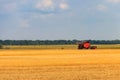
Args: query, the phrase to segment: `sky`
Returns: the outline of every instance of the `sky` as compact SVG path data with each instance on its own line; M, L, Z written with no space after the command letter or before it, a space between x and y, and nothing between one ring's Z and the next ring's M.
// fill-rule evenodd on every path
M120 0L0 0L0 39L3 40L8 40L6 39L13 40L60 40L58 39L65 40L71 40L75 39L82 40L86 40L90 39L95 40L111 40L120 39Z

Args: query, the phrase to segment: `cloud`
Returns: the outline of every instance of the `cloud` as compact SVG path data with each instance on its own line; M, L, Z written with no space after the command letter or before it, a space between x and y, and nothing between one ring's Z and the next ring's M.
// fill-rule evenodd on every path
M107 0L108 2L115 3L120 3L120 0Z
M62 3L59 5L61 9L66 10L64 9L68 9L68 4L64 3Z
M65 1L66 0L41 0L43 1L38 1L40 2L36 3L35 8L41 11L43 11L48 13L51 12L49 13L53 12L57 12L63 10L67 10L69 6Z
M17 1L13 0L12 1L10 0L4 1L6 0L0 0L0 13L12 13L16 11L17 12L21 13L22 14L21 12L27 12L31 13L29 12L33 13L36 12L34 13L45 14L45 15L48 14L55 13L53 14L58 13L65 11L69 8L69 5L66 0L21 0Z
M97 8L99 11L106 11L108 8L106 6L102 5L98 5Z
M42 10L53 9L54 9L54 4L52 0L44 0L39 2L38 2L35 7L38 9Z

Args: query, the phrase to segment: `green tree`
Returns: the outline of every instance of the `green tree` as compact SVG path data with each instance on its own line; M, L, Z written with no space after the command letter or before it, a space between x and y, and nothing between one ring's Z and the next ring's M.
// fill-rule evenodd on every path
M3 47L1 43L0 45L0 49L4 48Z

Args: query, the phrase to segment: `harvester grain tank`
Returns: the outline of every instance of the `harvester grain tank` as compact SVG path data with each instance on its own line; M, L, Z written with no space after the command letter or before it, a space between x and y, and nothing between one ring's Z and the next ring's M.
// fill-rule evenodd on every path
M96 49L98 47L96 46L91 46L90 42L88 41L82 41L84 42L80 42L78 45L78 49Z

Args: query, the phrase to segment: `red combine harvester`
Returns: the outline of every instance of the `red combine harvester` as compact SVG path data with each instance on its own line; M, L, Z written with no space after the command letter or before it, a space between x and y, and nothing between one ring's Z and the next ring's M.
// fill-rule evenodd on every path
M84 42L80 42L78 45L78 49L96 49L98 47L96 46L91 46L90 42L88 41L82 41Z

